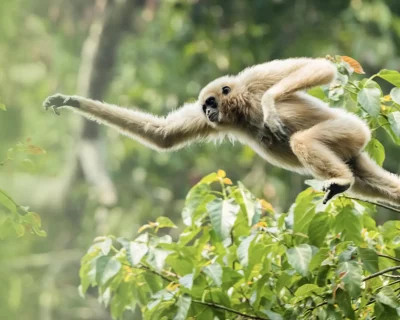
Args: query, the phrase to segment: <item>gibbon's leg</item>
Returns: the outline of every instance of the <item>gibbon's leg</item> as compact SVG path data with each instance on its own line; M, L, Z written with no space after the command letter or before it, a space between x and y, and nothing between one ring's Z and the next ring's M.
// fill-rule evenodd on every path
M334 78L337 72L335 67L332 63L325 59L311 59L306 63L301 59L298 60L293 60L287 68L290 68L285 77L267 90L264 94L261 101L265 125L277 136L277 138L282 140L282 136L287 136L288 134L287 129L281 124L274 102L300 90L304 90L313 87L330 83Z
M310 170L313 176L319 179L326 180L324 190L327 192L322 203L329 201L334 195L346 191L354 182L354 176L350 167L346 162L358 156L370 138L370 134L364 123L361 120L349 115L320 123L306 130L295 133L290 140L291 148L300 161L306 168Z
M47 98L43 104L46 109L51 108L59 115L58 108L66 106L90 119L117 129L136 140L156 150L175 150L192 141L205 138L210 135L215 131L207 121L203 113L201 105L196 103L186 104L178 110L172 112L165 117L158 117L148 113L136 111L113 105L111 105L77 96L68 96L60 94L56 94Z

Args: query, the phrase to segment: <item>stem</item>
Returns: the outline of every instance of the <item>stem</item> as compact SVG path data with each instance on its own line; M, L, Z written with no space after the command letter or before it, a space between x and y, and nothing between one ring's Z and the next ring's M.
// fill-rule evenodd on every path
M200 300L192 300L192 302L204 305L209 306L213 308L223 310L234 314L239 315L243 317L248 319L263 320L269 320L266 318L264 318L253 315L248 315L244 313L238 311L221 305L210 302L204 302Z
M1 189L0 188L0 193L2 194L12 202L17 208L21 208L21 206L19 205L9 196ZM26 211L25 209L24 211Z
M392 271L399 270L400 268L400 266L394 266L396 267L392 267L382 270L364 278L361 280L364 282L371 279Z
M377 255L381 257L388 258L386 259L390 259L392 260L400 263L400 259L387 255L378 253Z
M307 309L305 314L309 314L307 313L311 312L317 308L325 305L329 303L326 301L324 301L320 303L313 307Z
M221 177L219 180L222 190L222 193L224 197L225 201L227 199L227 195L224 183L223 182Z
M138 266L134 268L142 269L146 270L160 277L164 280L168 282L176 282L176 280L172 279L170 279L167 277L161 274L147 266L142 264L141 264Z
M373 81L371 80L378 76L379 75L375 74L373 75L369 78L367 80L364 85L364 89L370 81Z
M396 278L399 279L400 277L400 275L394 275L388 274L384 274L383 276L392 278Z
M348 88L344 87L345 90L356 95L357 95L357 92L355 92L351 90Z
M344 195L340 197L342 197L353 200L356 200L364 202L375 205L379 207L385 208L395 212L400 213L400 209L379 203L374 202L357 198L353 197L345 196Z
M377 288L376 291L377 291L385 287L393 285L400 282L400 280L395 280L397 281L393 281L387 284L388 285L384 285L382 286Z

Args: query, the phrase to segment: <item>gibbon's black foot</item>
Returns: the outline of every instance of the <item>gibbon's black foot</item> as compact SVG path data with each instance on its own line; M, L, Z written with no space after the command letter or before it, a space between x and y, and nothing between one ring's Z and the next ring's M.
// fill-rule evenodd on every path
M350 188L351 184L347 181L342 181L338 180L330 180L323 186L322 190L326 193L323 200L323 204L325 204L336 195L344 192L348 189Z
M79 102L78 100L71 96L69 96L61 94L56 94L51 96L50 96L43 102L43 106L47 111L50 107L51 108L55 114L60 115L60 113L57 109L63 106L69 106L78 108L80 107Z
M264 121L264 127L269 130L276 139L281 142L289 141L289 137L290 133L288 129L280 119L278 115L274 116L272 116L265 120Z

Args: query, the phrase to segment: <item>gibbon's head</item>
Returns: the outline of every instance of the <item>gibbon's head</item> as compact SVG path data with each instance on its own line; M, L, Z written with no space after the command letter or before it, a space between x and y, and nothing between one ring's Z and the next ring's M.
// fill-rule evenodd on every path
M245 106L245 103L242 90L238 84L236 78L232 76L224 76L213 81L202 89L199 95L199 101L203 107L203 111L208 120L214 125L223 124L236 124L242 116L243 110Z

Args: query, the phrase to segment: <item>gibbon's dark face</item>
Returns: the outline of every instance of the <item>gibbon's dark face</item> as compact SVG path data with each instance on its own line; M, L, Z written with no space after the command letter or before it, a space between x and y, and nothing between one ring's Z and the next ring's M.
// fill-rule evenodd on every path
M232 101L230 98L234 93L235 84L232 77L224 77L213 81L204 88L201 92L199 96L199 100L203 108L203 111L205 115L210 122L215 125L225 123L232 123L232 114L235 108L233 108Z

